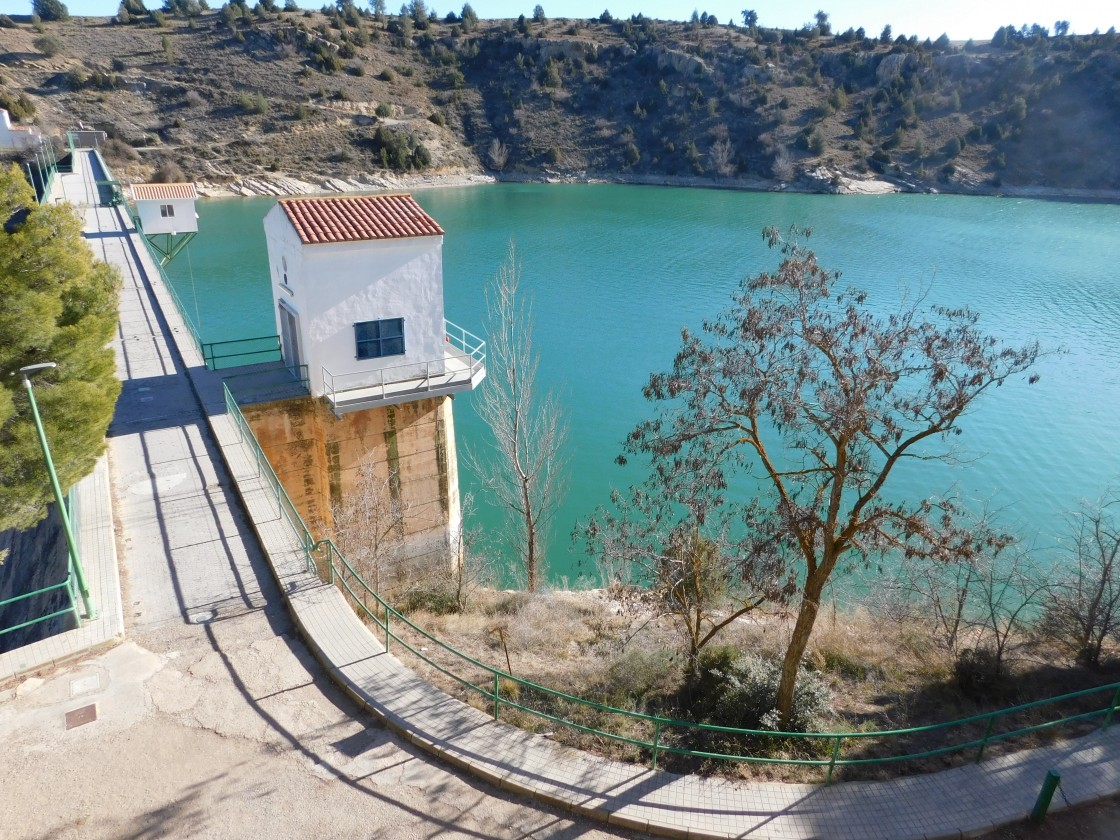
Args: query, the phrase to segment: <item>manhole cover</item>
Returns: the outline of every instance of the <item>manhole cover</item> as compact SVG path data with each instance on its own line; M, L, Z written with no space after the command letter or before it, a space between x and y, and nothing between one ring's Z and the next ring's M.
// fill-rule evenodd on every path
M204 624L209 622L216 618L216 611L212 610L208 610L189 615L188 620L190 624Z
M96 704L91 704L66 713L65 717L66 725L66 729L70 730L75 728L93 722L97 719L97 711Z
M70 693L72 698L95 691L100 687L99 680L99 675L95 674L70 681Z

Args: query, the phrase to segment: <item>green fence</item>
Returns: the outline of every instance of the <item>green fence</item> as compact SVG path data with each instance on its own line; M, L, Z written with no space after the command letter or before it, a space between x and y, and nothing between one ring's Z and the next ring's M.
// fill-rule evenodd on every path
M280 513L298 535L305 555L307 570L341 589L358 612L375 625L388 653L396 643L483 700L496 720L504 709L513 709L570 729L629 745L641 751L655 769L661 756L667 754L717 761L818 767L830 782L836 768L887 764L971 752L973 761L981 762L989 745L1070 724L1099 719L1099 728L1107 730L1120 706L1120 682L937 724L893 730L797 733L732 728L662 717L600 704L528 681L469 657L425 630L388 604L363 579L331 540L315 540L287 495L227 387L226 407L237 423L243 444L253 453L259 475L274 493ZM769 754L719 752L689 747L688 743L705 737L798 745L802 757L779 757ZM871 743L903 746L920 738L926 740L943 735L943 743L933 747L874 756L859 755L860 748ZM1065 704L1088 702L1093 697L1103 698L1093 708L1068 714L1053 713L1040 722L1015 723L1016 716L1037 716L1041 710L1053 710ZM520 699L529 694L548 699L552 713L531 707ZM425 642L415 645L400 635L399 628L407 628ZM446 655L451 664L437 661L428 648L429 644ZM615 723L612 729L601 724L604 716Z
M78 607L79 595L73 555L68 552L67 575L63 581L28 593L0 601L0 609L39 596L45 596L52 592L65 589L68 604L63 608L27 619L19 623L0 627L0 636L68 614L73 614L75 627L80 625L81 619ZM68 514L73 528L77 530L80 513L72 489L66 500Z
M223 388L227 411L234 420L239 432L240 440L249 450L255 462L258 476L262 478L275 496L277 506L281 517L287 521L299 538L307 563L307 570L312 573L316 572L313 556L315 549L315 541L279 480L242 413L227 383L223 382Z
M99 204L103 206L122 206L137 231L139 236L196 348L210 370L218 370L245 365L262 363L281 360L280 340L278 335L262 336L216 342L203 342L200 327L190 315L163 266L159 255L153 250L153 246L143 234L140 219L134 207L124 199L120 181L111 178L111 171L98 150L94 149L92 153L106 178L93 181L98 189Z
M98 149L93 149L91 152L102 172L105 177L100 179L94 178L94 184L97 189L99 205L113 207L125 204L122 183L112 177L111 171Z
M166 274L158 258L152 251L151 245L142 234L138 238L143 242L148 254L176 308L176 309L200 355L204 355L203 344L198 327L194 322L182 302L174 286ZM136 230L140 233L141 229L139 218L133 206L127 201L120 202ZM94 152L100 157L99 153Z
M59 167L52 143L48 140L32 150L31 159L24 163L28 178L36 193L38 204L45 204L50 200L56 178L59 171Z
M280 360L282 356L279 335L270 335L216 342L203 343L201 348L207 367L211 370L219 370L246 365Z

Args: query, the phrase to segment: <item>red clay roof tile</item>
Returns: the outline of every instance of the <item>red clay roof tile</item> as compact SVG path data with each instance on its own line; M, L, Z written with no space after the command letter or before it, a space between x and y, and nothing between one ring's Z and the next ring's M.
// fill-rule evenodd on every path
M145 184L130 184L133 200L162 200L185 199L198 199L194 183L147 183Z
M303 242L307 244L318 244L441 235L445 232L419 205L409 194L389 195L300 198L281 199L279 203Z

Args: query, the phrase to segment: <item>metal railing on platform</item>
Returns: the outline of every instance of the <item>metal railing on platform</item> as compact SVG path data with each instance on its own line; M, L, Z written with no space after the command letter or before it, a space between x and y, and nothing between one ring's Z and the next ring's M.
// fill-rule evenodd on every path
M356 610L376 626L388 653L394 642L468 690L485 699L494 719L499 719L503 708L513 709L559 725L638 748L656 769L660 755L669 754L706 760L817 767L830 782L836 768L912 761L975 750L974 761L980 762L991 744L1078 722L1100 718L1100 729L1108 730L1120 705L1120 682L936 724L885 731L810 732L806 733L743 729L656 716L586 700L515 676L464 654L411 621L371 588L330 539L316 541L291 502L227 388L227 408L237 423L243 444L251 450L259 473L275 497L281 514L297 534L304 551L307 571L340 588ZM735 754L687 747L688 739L706 734L761 743L802 745L803 754L816 757L787 757L763 754ZM976 733L926 749L880 756L852 757L843 750L876 741L880 746L892 743L904 746L908 740L954 730ZM1107 705L1022 725L1003 725L1014 716L1102 695L1108 696ZM550 699L552 708L567 709L566 715L538 710L518 701L529 693ZM589 711L627 725L610 728L585 722L593 717ZM425 642L413 645L393 627L406 627ZM449 655L453 664L438 663L429 651L428 644ZM475 671L472 679L452 668ZM645 737L624 733L637 727Z
M251 364L273 361L278 361L282 358L279 335L269 335L215 342L206 342L201 344L201 351L207 367L211 370L219 370ZM235 362L229 360L240 360Z
M81 624L81 617L78 605L80 598L74 564L74 556L68 552L67 577L60 582L28 593L0 600L0 610L23 601L65 589L67 596L67 603L65 607L41 614L10 625L0 625L0 636L68 614L73 614L75 628ZM67 510L73 528L77 529L79 513L73 489L66 498Z
M322 367L324 396L333 404L338 404L358 394L364 399L377 401L402 392L412 393L454 389L472 382L485 365L485 341L459 326L444 319L444 355L436 359L339 374L335 374Z

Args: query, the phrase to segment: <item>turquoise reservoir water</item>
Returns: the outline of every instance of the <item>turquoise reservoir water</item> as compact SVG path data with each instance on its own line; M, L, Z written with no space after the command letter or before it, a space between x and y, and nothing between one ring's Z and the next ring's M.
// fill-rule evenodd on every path
M965 421L957 445L963 464L913 467L895 476L893 494L929 496L954 490L977 507L996 509L1002 523L1049 556L1079 498L1099 496L1120 473L1120 206L952 196L818 196L602 185L497 185L420 191L415 196L444 228L446 316L471 331L484 333L483 288L515 240L535 303L542 382L561 388L572 413L570 496L556 516L550 547L553 580L576 577L582 553L568 538L574 524L607 499L610 489L635 477L612 463L627 432L651 411L639 392L651 371L669 367L683 326L695 328L722 309L741 278L777 263L759 235L765 225L813 227L812 243L823 265L843 270L843 281L869 290L872 304L890 308L904 295L923 294L928 305L972 306L989 332L1016 344L1036 338L1055 353L1038 364L1039 383L1014 382L991 393ZM230 199L200 203L200 235L173 265L172 275L186 308L195 309L205 341L274 333L262 220L273 201ZM479 446L483 432L471 409L471 396L459 396L455 410L459 448ZM496 524L497 512L482 505L476 518L480 524ZM463 490L478 489L474 475L462 474Z

